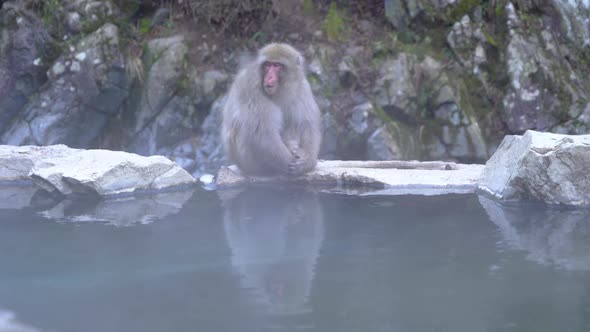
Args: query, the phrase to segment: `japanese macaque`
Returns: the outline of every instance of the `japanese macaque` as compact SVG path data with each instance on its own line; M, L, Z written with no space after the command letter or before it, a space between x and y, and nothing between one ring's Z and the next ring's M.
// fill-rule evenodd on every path
M255 60L243 66L233 82L223 113L222 139L225 150L231 161L235 162L242 172L249 175L287 175L296 176L311 171L316 165L321 140L320 113L304 71L304 57L296 50L288 44L272 43L260 49Z

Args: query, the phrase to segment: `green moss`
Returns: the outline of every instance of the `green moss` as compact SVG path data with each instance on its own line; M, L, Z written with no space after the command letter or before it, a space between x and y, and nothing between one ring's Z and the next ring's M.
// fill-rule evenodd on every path
M554 68L554 72L561 77L557 77L557 79L546 79L541 73L535 74L536 78L535 81L539 82L542 87L546 89L550 93L554 95L561 105L562 106L555 110L549 109L544 109L547 111L552 112L552 115L556 117L560 122L566 122L570 117L570 113L569 115L570 108L574 103L573 97L566 84L560 84L560 82L568 82L569 80L565 71L558 68ZM541 88L541 94L545 94L545 90ZM544 96L540 96L541 100L542 100ZM548 107L546 106L542 108Z
M481 124L489 124L490 118L498 108L494 106L493 101L488 98L488 93L481 80L476 77L467 73L455 72L448 72L450 84L456 92L458 100L456 100L457 105L463 114L469 118L473 118Z
M428 55L440 61L443 61L452 58L453 54L448 48L446 38L446 29L428 29L420 35L409 30L403 30L389 33L383 38L371 41L371 48L373 51L372 58L372 62L374 66L380 65L384 59L394 56L401 52L412 54L417 56L422 61L426 55Z
M505 12L506 0L499 0L501 1L497 1L495 5L494 12L496 18L503 18Z
M399 49L396 35L393 33L386 38L377 40L371 42L372 57L371 60L372 64L375 69L381 65L385 59L396 55L399 53Z
M397 35L400 42L404 44L412 44L416 43L420 40L420 36L417 33L410 29L402 29L400 30L399 30Z
M416 55L420 61L424 60L425 56L430 56L435 59L441 60L449 58L447 53L445 53L445 47L440 48L436 48L432 47L429 43L421 42L416 43L401 43L398 45L399 49L405 53Z
M315 11L314 5L312 0L304 0L303 3L303 13L308 16L314 15Z
M410 126L405 124L390 117L383 108L379 106L376 102L372 102L374 111L374 113L385 125L387 132L391 134L392 138L400 149L401 159L415 159L421 156L422 151L419 150L423 148L422 144L417 144L419 132L414 126Z
M66 45L64 42L60 42L54 39L49 39L47 43L43 49L43 62L47 63L51 63L55 61L65 50L66 52Z
M40 16L43 21L45 26L52 36L61 39L64 34L63 15L63 9L60 0L49 0L44 2L40 10Z
M578 57L580 60L583 65L584 63L584 66L590 66L590 47L587 47L579 51Z
M175 90L177 95L182 95L180 96L188 95L190 94L191 88L191 84L189 76L186 73L186 71L183 71L183 74L177 79L176 84L176 88Z
M386 123L390 121L391 121L391 119L386 113L381 106L377 105L377 103L375 102L373 102L374 107L375 115L384 122Z
M423 6L423 10L427 15L429 17L438 17L440 14L439 7L434 4L428 1L426 1L420 4Z
M324 88L323 95L328 99L333 99L331 98L335 95L335 91L336 87L333 87L329 85L325 85L325 90Z
M344 26L344 19L342 14L339 10L336 2L332 2L329 7L328 13L324 22L324 26L323 27L327 36L330 41L338 41L343 38Z
M457 3L457 4L451 11L449 14L449 18L453 21L457 21L459 20L465 15L469 13L476 7L485 4L483 3L487 1L477 0L462 0Z
M87 21L82 22L81 36L85 36L90 34L94 32L102 26L105 22L105 20L97 20L93 22Z
M590 68L590 47L586 47L577 51L577 56L580 62L580 68ZM586 91L590 91L590 81L588 80L582 80L582 81L585 86Z
M131 15L137 12L139 8L142 1L140 0L119 0L115 3L118 7L123 13L127 13L127 15Z
M485 37L487 42L494 47L497 48L500 46L494 37L494 36L489 33L485 31L483 31L483 33Z
M151 27L152 22L151 18L143 18L139 20L138 25L138 29L141 34L145 34L148 33Z
M252 41L257 42L261 44L266 44L268 41L269 43L269 38L267 34L265 32L261 31L257 31L250 37L250 41Z
M49 0L43 5L42 16L42 18L46 26L50 27L54 25L58 20L57 13L58 13L60 8L59 4L59 0Z
M321 82L321 81L318 75L314 73L309 73L307 76L308 82L309 80L310 85L315 86L319 86Z
M431 117L434 111L436 105L435 101L441 89L437 89L437 80L428 79L422 80L419 85L422 88L418 89L416 99L415 98L416 109L419 113L420 118L425 119Z

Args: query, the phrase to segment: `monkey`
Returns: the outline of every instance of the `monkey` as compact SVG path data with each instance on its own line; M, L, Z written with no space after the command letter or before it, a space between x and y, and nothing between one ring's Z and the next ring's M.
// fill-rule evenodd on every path
M305 75L303 55L291 46L283 43L271 43L260 49L255 59L242 66L232 84L223 110L222 131L222 140L225 151L230 160L235 163L242 172L248 175L278 175L299 176L312 170L316 167L321 140L321 128L320 111Z

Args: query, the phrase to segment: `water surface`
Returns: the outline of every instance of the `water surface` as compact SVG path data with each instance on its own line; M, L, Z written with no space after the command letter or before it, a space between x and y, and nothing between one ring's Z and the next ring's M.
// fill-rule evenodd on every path
M590 331L590 212L586 210L556 210L537 206L503 207L477 195L355 197L314 193L298 189L261 188L246 191L178 193L100 203L73 202L24 204L0 204L0 309L15 313L18 321L43 331L459 331Z

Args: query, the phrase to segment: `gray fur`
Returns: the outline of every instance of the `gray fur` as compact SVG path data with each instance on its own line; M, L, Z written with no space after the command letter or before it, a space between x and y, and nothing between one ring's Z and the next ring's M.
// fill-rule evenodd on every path
M222 141L228 157L246 174L257 175L274 175L278 174L299 175L310 171L315 167L321 141L320 120L320 112L304 73L302 55L289 45L276 43L265 46L259 52L256 60L244 65L237 75L232 85L223 113ZM261 67L265 61L281 62L286 68L280 77L279 89L274 95L268 96L262 89L263 73Z

